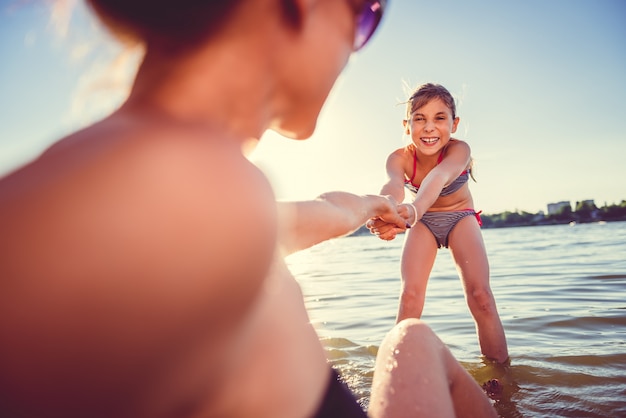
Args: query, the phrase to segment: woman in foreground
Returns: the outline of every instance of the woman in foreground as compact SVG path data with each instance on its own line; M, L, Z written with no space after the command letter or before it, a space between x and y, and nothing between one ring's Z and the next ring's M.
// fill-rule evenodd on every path
M283 417L288 418L365 416L363 412L329 366L323 349L307 317L301 291L282 260L287 254L352 231L375 216L402 229L406 225L393 199L334 192L308 202L276 203L268 181L244 154L268 128L298 140L310 137L327 94L352 53L369 39L380 19L386 2L347 0L133 1L91 0L97 15L118 35L145 44L145 55L126 103L108 117L58 141L38 159L0 180L0 415L26 417ZM380 347L369 412L371 417L429 416L495 416L489 399L428 327L417 320L406 320L392 330Z

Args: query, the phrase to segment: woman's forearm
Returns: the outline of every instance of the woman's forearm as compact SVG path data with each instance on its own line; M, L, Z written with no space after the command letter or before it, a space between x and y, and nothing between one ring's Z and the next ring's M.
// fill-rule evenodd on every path
M383 217L389 222L404 226L406 222L397 214L396 203L393 199L377 195L369 195L361 196L344 192L329 192L321 195L315 200L300 202L279 204L281 229L279 235L279 242L285 253L290 253L307 248L321 242L329 239L346 235L361 227L369 219L375 217Z

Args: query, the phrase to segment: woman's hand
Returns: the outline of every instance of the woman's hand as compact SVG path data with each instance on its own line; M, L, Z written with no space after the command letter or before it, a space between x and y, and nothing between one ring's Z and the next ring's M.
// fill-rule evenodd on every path
M416 218L411 205L405 204L396 205L397 214L404 220L404 226L398 226L397 222L391 222L390 220L380 216L378 217L372 218L366 222L366 226L372 234L377 235L380 239L388 241L393 240L397 234L405 232L407 228L410 228L410 221Z

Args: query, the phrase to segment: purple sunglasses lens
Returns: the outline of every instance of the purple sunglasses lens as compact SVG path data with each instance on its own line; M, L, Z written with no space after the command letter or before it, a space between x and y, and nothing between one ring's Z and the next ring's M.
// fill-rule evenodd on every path
M357 25L354 43L354 51L361 49L369 40L375 31L382 17L383 8L379 1L372 2L366 2L361 12L357 18Z

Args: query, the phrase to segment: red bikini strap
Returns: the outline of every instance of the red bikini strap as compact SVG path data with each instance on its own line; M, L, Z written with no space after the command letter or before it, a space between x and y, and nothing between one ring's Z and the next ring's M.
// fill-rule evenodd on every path
M483 225L482 220L480 215L482 212L482 210L477 212L476 211L475 216L478 222L479 226L481 226Z
M453 141L452 137L450 140L451 141L447 143L441 151L437 161L437 164L441 163L441 162L443 159L443 155L447 149L447 148L452 140Z
M414 150L414 157L413 172L412 176L409 181L410 181L411 185L412 184L416 174L417 160L416 150Z
M443 159L445 153L449 144L449 143L445 145L440 152L437 162L437 164L440 164Z

